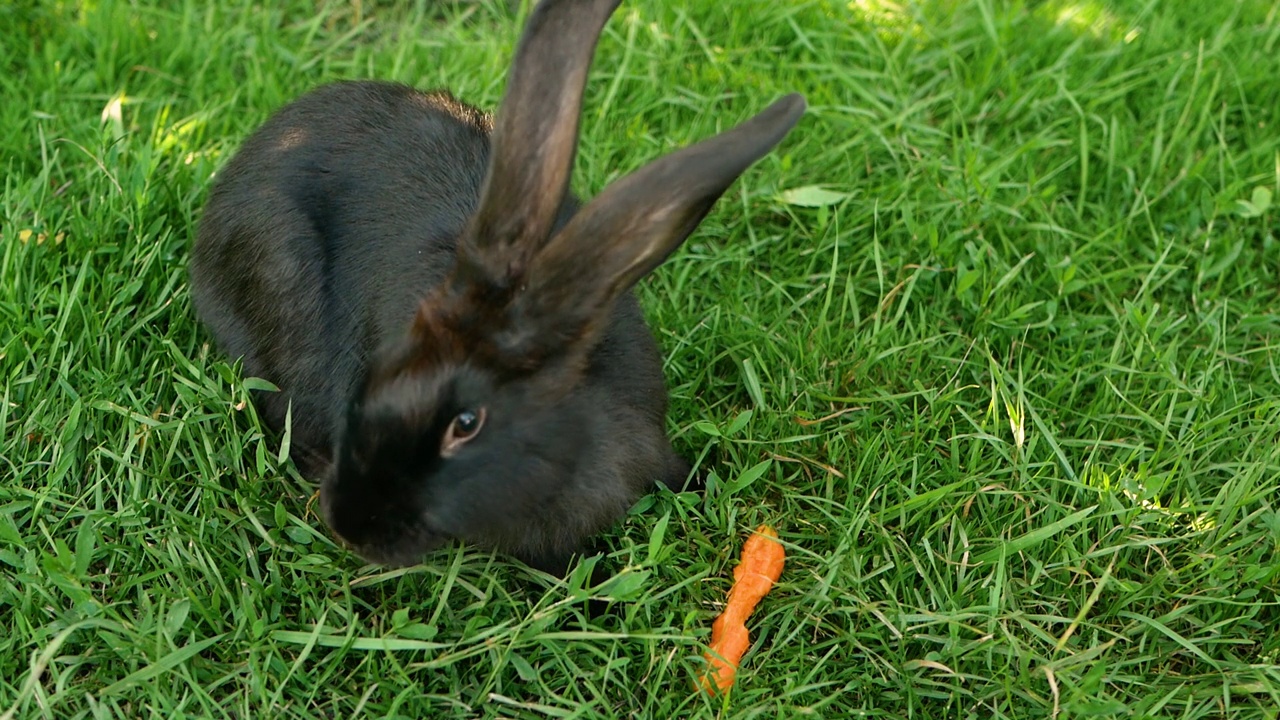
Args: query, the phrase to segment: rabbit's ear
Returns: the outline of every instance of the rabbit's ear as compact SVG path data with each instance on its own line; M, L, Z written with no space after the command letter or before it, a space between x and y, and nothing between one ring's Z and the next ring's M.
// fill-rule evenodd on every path
M525 290L513 298L506 337L498 341L508 350L542 357L593 334L610 310L614 299L662 262L690 235L722 194L743 171L779 143L805 111L804 97L793 93L777 101L755 117L726 132L662 158L611 184L572 218L531 261Z
M531 256L546 242L566 194L577 145L581 101L588 71L599 35L620 0L543 0L532 12L517 48L506 92L496 116L488 170L476 212L459 244L460 269L484 292L504 296L520 283Z

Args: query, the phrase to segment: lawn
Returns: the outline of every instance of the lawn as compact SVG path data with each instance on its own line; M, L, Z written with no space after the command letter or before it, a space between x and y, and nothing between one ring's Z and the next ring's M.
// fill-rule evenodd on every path
M666 355L674 442L709 477L706 495L654 493L603 539L609 549L560 582L478 549L441 550L413 569L368 567L332 542L307 502L313 491L246 403L251 384L193 319L186 275L189 247L213 174L277 106L328 79L375 77L450 89L477 106L496 107L525 9L501 2L23 0L0 7L0 373L0 718L185 718L1277 718L1280 692L1280 0L975 0L626 1L607 27L589 83L573 188L586 197L647 160L730 127L788 91L803 91L811 107L795 132L732 187L690 242L638 289ZM752 617L753 644L731 695L708 699L690 689L743 539L761 521L777 525L790 555L782 581ZM596 562L612 577L594 589L585 581ZM587 614L590 597L612 601L604 615Z

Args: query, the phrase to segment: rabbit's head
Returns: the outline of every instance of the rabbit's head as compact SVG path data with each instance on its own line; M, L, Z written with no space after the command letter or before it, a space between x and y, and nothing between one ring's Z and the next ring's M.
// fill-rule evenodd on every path
M495 120L487 174L474 215L458 241L454 265L448 277L425 296L403 341L376 358L349 408L333 468L322 484L322 507L329 526L370 561L407 564L451 537L498 549L529 559L567 551L623 514L638 492L624 479L655 468L647 459L671 454L662 428L665 399L652 403L652 417L623 412L600 386L640 383L646 392L661 391L660 362L647 358L657 382L626 378L625 362L598 352L619 297L678 248L737 176L779 142L802 115L805 105L799 94L784 97L753 118L724 133L664 157L619 180L565 220L566 195L577 143L582 91L598 36L619 0L545 0L533 11L518 47L508 87Z

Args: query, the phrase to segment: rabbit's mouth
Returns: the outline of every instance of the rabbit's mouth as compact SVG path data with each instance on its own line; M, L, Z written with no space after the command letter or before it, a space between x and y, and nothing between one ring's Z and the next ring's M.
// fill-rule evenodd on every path
M368 505L354 501L351 497L340 498L338 493L322 489L320 496L321 516L332 534L342 546L369 562L392 567L403 567L418 564L426 554L448 544L453 538L448 534L435 529L407 508L383 503Z
M419 564L427 554L448 544L452 539L445 535L428 531L424 532L420 530L397 537L387 537L370 540L366 538L363 542L354 542L335 531L334 535L344 547L368 562L393 568L407 567Z

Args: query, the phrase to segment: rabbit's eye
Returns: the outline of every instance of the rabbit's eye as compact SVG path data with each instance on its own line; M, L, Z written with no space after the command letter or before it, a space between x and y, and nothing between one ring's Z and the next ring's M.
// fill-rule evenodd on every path
M450 457L465 443L473 438L479 431L483 425L485 417L484 407L477 410L465 410L456 415L447 429L442 442L441 453L444 457Z
M460 436L468 436L472 435L478 431L483 421L483 409L478 415L475 411L465 410L457 415L453 422L455 435Z

